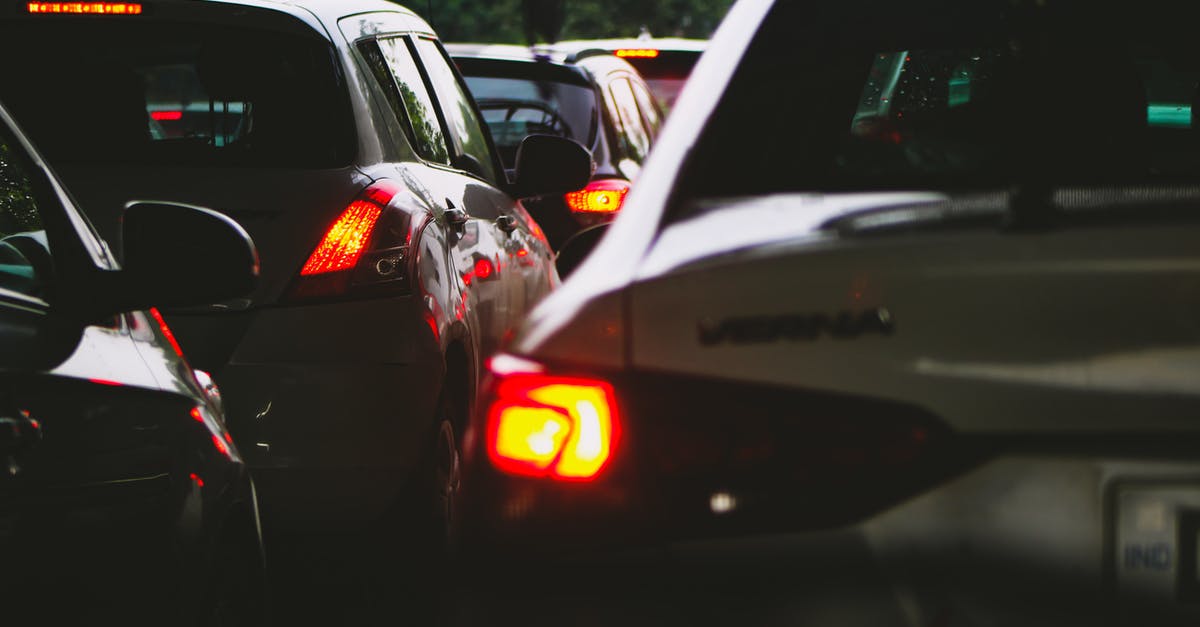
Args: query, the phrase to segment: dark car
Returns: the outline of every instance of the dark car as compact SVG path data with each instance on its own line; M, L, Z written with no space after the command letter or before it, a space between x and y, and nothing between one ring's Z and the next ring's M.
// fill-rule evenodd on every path
M429 26L409 10L384 0L231 1L159 0L140 4L142 13L89 13L94 3L49 3L63 11L49 15L24 4L0 6L0 64L8 78L0 93L50 159L102 233L115 235L126 194L220 207L252 235L262 254L261 282L246 297L164 312L191 362L211 372L224 395L230 428L255 474L270 548L271 533L302 538L333 533L372 539L374 550L338 552L374 560L392 571L422 568L413 551L434 559L452 527L461 435L486 358L505 342L530 308L559 283L551 249L518 198L578 189L588 180L588 153L571 140L543 136L524 143L525 160L510 183L466 87ZM405 542L404 555L379 550L379 540Z
M450 44L446 47L456 62L480 108L507 169L513 169L521 140L532 134L547 134L570 138L590 149L595 164L591 182L584 189L563 195L526 201L526 206L537 219L555 250L582 228L609 221L618 212L659 132L662 110L633 66L596 48L567 54L548 49L501 45Z
M897 0L846 3L745 0L736 4L710 43L624 210L584 265L535 311L504 357L498 355L468 439L463 500L480 550L501 554L480 579L496 613L534 580L546 625L568 612L582 624L849 625L1192 625L1200 618L1200 197L1200 6L1188 0L1097 1Z
M671 110L688 79L694 66L707 46L707 40L670 37L641 36L636 38L627 38L561 41L555 44L555 49L566 52L577 52L585 50L598 49L606 51L629 62L637 70L667 113Z
M253 287L259 263L246 233L227 218L209 210L169 203L133 202L124 210L125 264L119 265L51 170L15 126L6 109L0 108L0 555L0 617L12 624L83 624L208 625L251 624L265 619L264 557L255 492L240 451L226 429L220 399L205 376L192 370L158 311L148 307L191 305L243 295Z

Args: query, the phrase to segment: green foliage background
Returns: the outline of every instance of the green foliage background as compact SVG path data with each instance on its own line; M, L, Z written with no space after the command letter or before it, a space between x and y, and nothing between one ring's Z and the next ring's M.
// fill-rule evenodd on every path
M644 25L655 36L709 37L732 4L734 0L566 0L566 17L561 39L624 37L636 37ZM442 40L452 42L525 43L520 0L400 0L399 3L416 12L432 24Z

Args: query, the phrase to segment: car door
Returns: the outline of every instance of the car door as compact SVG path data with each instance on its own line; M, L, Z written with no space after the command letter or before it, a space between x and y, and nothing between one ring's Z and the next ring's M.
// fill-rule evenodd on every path
M495 349L509 325L512 282L507 280L508 253L506 247L508 236L497 223L501 211L477 200L482 183L454 166L459 144L451 138L447 119L431 86L428 73L422 66L413 37L405 32L375 35L356 44L387 101L414 155L400 157L403 182L410 190L424 197L433 209L436 228L425 228L421 249L423 255L444 254L444 263L456 276L430 276L422 283L426 288L438 290L439 294L428 294L442 309L446 317L477 328L480 336L474 338L485 353Z
M464 183L463 208L471 215L491 218L502 250L500 265L496 268L509 296L505 334L506 336L521 323L525 314L554 284L556 278L552 270L552 256L549 245L540 229L519 203L500 188L505 174L486 127L463 81L438 42L430 38L414 37L414 43L439 103L454 153L452 161Z

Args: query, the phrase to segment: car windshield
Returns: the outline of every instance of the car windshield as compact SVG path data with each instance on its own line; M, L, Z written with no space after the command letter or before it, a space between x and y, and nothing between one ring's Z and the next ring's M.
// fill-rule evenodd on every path
M593 145L596 137L598 120L595 95L589 86L557 81L491 76L478 76L466 75L466 81L478 104L506 168L514 167L515 153L522 140L531 134L551 134L569 138L589 147Z
M140 21L135 23L80 20L47 22L7 21L1 25L0 49L10 61L0 95L51 161L86 164L110 162L173 165L332 167L347 164L354 150L351 116L328 43L312 38L232 27Z
M722 100L684 187L704 198L776 192L847 191L887 189L1003 189L1030 184L1153 185L1194 182L1200 171L1200 145L1192 112L1200 79L1200 49L1191 33L1173 25L1172 12L1116 13L1087 3L1058 5L1059 11L1021 11L1001 2L953 3L931 0L927 11L883 7L862 16L834 6L817 9L779 2Z

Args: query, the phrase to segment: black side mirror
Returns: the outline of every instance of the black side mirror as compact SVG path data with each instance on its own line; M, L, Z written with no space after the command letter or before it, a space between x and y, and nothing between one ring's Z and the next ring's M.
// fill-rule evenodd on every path
M530 135L523 140L516 153L514 186L516 195L521 198L565 193L579 190L587 185L592 175L592 159L588 150L574 140L552 135Z
M125 311L150 307L194 306L218 302L245 295L256 287L259 273L259 260L254 244L243 228L230 218L209 209L171 202L139 202L128 203L123 219L124 269L114 301L109 308L115 311Z

